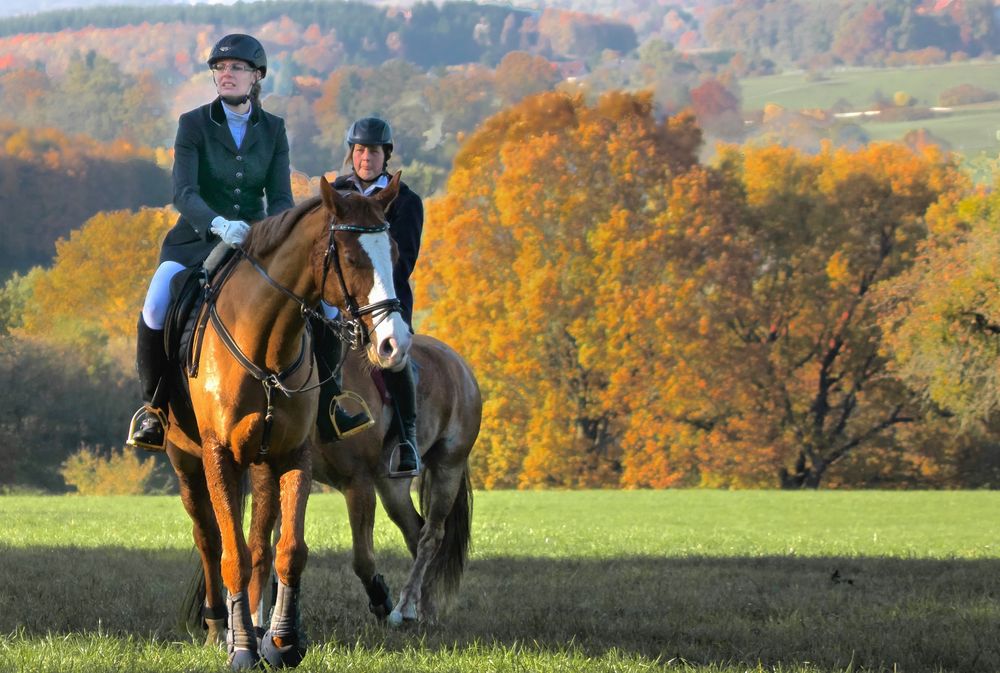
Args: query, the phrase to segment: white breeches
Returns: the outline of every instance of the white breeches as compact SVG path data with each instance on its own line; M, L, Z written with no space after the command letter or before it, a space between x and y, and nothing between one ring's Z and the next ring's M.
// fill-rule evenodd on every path
M163 329L170 300L170 282L175 275L186 268L182 264L172 261L165 261L159 266L154 274L149 286L142 309L143 320L149 328L156 330Z

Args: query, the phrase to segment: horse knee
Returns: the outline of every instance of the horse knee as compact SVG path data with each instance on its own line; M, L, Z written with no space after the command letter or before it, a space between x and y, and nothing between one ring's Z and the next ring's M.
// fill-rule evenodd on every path
M274 564L276 572L283 581L293 586L297 586L299 577L305 566L308 555L308 548L304 540L296 540L286 544L279 544Z
M249 552L244 550L238 550L233 554L224 549L221 556L221 572L223 580L230 592L239 591L249 583L252 570L252 566Z

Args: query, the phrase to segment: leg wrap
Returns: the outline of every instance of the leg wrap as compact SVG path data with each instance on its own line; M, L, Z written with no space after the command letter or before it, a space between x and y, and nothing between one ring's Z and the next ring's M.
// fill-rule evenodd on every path
M279 581L269 630L263 636L261 646L261 655L272 668L296 667L302 660L307 650L307 644L300 629L299 588L292 588Z
M277 586L277 591L271 618L270 629L272 635L285 638L293 636L298 633L300 625L300 611L299 588L293 588L286 585L279 580Z
M231 657L236 650L246 650L256 653L257 649L257 640L251 618L248 599L245 591L227 597L228 619L227 649Z

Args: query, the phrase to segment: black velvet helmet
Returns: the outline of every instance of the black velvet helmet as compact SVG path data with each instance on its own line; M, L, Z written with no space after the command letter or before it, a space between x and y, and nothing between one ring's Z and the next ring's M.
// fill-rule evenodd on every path
M260 70L262 78L266 76L267 68L267 62L265 50L259 41L254 37L243 34L230 34L220 39L213 48L206 64L210 67L220 60L231 59L238 59L246 62L256 69Z
M380 145L390 152L393 148L393 141L392 130L388 122L376 117L365 117L354 122L348 129L345 142L349 148L357 144L371 146Z

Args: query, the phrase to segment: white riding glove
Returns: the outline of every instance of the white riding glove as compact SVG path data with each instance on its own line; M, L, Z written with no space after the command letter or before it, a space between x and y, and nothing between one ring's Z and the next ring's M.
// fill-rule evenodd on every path
M210 228L211 231L221 237L224 242L234 248L239 246L246 237L250 229L249 225L243 221L238 221L228 220L218 215L212 222Z

